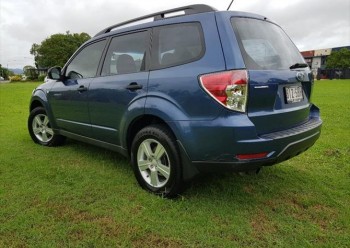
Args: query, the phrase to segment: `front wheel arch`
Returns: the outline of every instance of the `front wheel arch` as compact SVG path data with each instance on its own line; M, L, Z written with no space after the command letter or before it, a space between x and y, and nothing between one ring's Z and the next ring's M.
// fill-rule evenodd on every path
M39 100L35 100L31 103L30 108L30 112L34 109L40 107L44 107L44 106Z
M39 106L31 110L28 120L27 124L29 133L33 141L44 146L58 146L63 144L65 140L64 136L56 134L53 129L51 125L51 121L49 117L45 108L41 106Z

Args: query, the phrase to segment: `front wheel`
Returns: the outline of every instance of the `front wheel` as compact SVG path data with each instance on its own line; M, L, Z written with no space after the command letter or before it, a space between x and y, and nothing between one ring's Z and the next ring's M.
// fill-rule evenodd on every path
M55 134L52 128L48 117L46 111L43 107L37 107L31 111L28 120L28 129L31 137L34 142L46 146L56 146L60 145L64 143L65 137L60 135Z
M151 125L140 130L134 138L131 149L131 161L136 178L139 184L145 189L153 193L161 195L169 198L177 196L182 191L183 187L182 173L179 153L175 139L171 132L164 126L160 125Z

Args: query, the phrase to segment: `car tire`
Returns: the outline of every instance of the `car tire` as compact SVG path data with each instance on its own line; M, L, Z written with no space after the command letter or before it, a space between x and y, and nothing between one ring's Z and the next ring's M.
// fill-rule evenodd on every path
M65 137L54 133L54 132L51 126L50 121L47 115L45 108L41 107L37 107L31 111L28 120L28 129L31 137L34 142L40 144L44 146L58 146L63 144L65 140Z
M182 178L182 173L181 162L175 137L169 130L169 129L162 125L153 125L143 128L138 132L133 140L131 148L131 161L136 178L141 187L155 194L168 198L176 197L177 195L182 192L184 185Z

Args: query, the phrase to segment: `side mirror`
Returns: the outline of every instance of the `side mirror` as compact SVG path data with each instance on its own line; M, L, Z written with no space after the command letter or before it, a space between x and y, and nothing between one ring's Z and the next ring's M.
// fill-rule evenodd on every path
M48 75L46 76L50 79L56 80L60 80L62 79L61 72L61 67L53 67L48 70Z

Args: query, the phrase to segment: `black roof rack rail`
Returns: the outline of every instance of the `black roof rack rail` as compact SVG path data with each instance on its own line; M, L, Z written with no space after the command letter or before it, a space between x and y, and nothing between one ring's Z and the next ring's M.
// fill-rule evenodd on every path
M202 4L194 4L196 5L191 5L172 9L159 12L133 19L120 23L111 26L105 29L104 29L95 35L94 37L96 37L103 34L108 33L112 30L118 27L119 27L136 22L151 18L154 18L154 21L166 18L165 16L166 14L170 14L176 12L184 11L184 15L189 15L199 13L210 12L218 10L210 6Z

